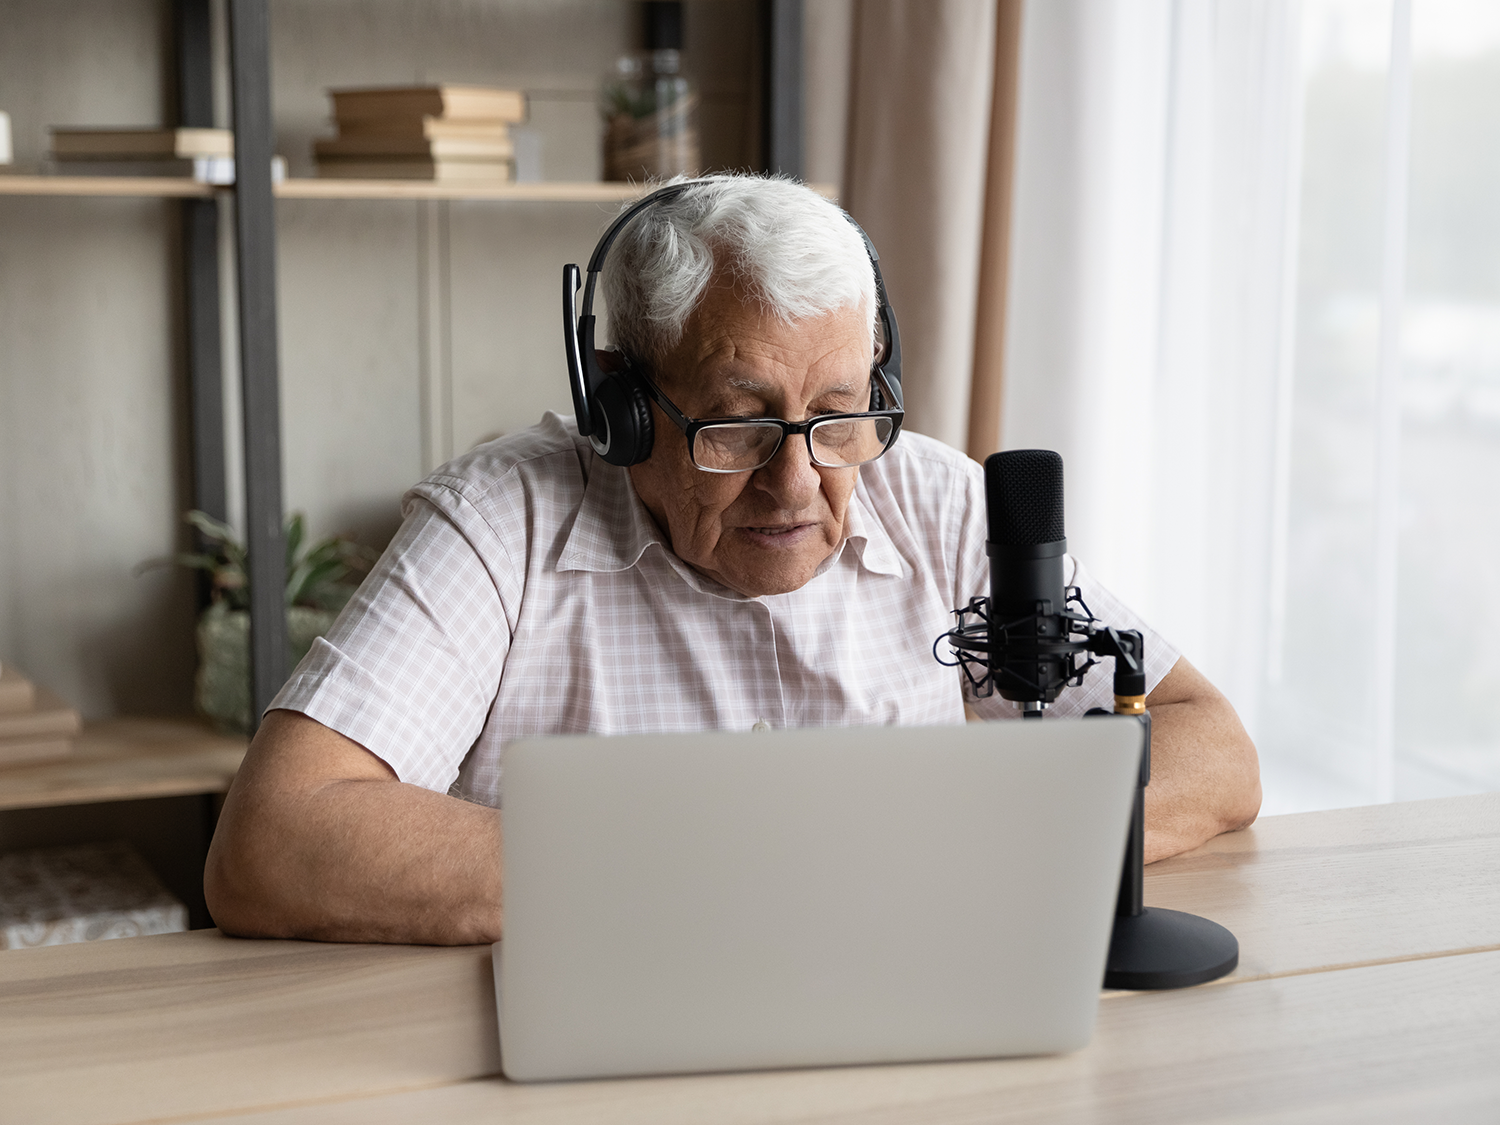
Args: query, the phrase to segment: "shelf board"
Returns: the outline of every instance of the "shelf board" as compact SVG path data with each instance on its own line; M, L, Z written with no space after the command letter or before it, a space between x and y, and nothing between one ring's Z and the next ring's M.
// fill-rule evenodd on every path
M127 177L44 175L0 173L0 195L59 196L110 196L180 198L211 198L217 189L212 185L185 178L160 176L154 177Z
M542 202L618 202L641 195L643 187L637 184L592 182L476 183L450 183L409 180L379 180L300 178L274 184L275 197L289 199L334 200L383 199L402 200L461 199ZM218 192L232 189L175 177L124 177L0 174L0 195L192 198L211 198Z
M549 202L618 202L640 196L644 190L644 185L612 182L438 182L414 180L377 180L318 178L292 178L274 186L275 196L286 199L426 199Z
M452 183L410 180L370 180L322 178L295 178L273 185L275 197L285 199L328 200L386 199L391 200L475 200L537 202L619 203L643 194L647 186L633 183L602 182ZM212 198L216 192L233 190L182 178L0 174L0 195L189 198ZM830 199L836 198L833 185L811 184L812 188Z
M0 768L0 810L30 808L226 792L248 747L245 737L219 734L205 724L187 719L120 718L86 725L70 757Z

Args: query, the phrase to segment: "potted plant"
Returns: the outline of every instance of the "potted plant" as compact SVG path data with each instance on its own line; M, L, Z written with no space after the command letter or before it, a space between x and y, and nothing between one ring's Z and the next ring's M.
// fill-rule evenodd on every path
M212 602L200 615L196 629L199 663L194 691L197 709L223 728L247 733L251 727L249 647L250 627L246 549L237 539L232 528L195 509L183 517L197 529L206 547L202 552L176 555L170 562L206 572L211 576ZM344 535L334 535L304 549L305 523L301 512L290 515L285 527L286 567L285 597L290 664L294 667L306 654L315 639L326 632L378 555Z

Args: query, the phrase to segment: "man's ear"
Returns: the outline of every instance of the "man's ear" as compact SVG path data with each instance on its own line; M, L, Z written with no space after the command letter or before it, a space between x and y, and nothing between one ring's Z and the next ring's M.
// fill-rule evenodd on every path
M618 352L610 350L596 349L595 353L596 361L601 370L610 373L615 373L623 368L623 359Z

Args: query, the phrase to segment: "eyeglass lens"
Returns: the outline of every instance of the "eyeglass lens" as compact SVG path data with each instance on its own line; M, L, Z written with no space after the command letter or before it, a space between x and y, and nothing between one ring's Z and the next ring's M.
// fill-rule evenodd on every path
M693 459L698 466L711 471L736 472L754 470L770 462L779 447L783 431L775 423L727 423L707 426L698 431L694 442ZM895 425L889 417L836 419L813 424L808 434L814 462L825 467L851 467L879 458L889 443Z

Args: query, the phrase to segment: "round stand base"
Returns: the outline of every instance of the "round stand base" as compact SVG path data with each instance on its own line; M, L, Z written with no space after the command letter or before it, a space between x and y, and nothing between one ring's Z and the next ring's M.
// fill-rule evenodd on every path
M1198 916L1174 910L1148 907L1137 917L1116 917L1103 984L1107 989L1154 990L1182 988L1214 980L1234 970L1238 963L1238 943L1233 934L1221 925Z

